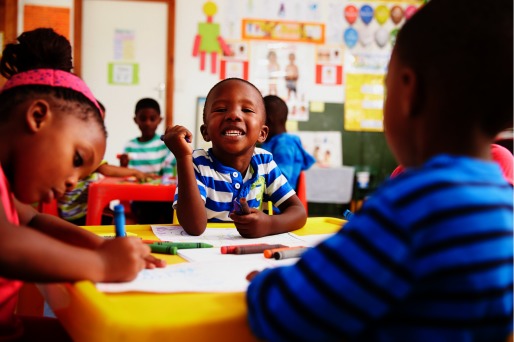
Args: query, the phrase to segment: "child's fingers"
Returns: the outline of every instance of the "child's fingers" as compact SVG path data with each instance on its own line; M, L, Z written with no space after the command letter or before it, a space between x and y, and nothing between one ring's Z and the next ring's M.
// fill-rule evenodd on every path
M241 198L239 202L240 202L241 209L242 215L247 215L251 213L251 211L246 199L247 198Z
M250 272L246 277L247 282L248 281L252 281L255 277L257 275L261 272L259 271L254 271Z

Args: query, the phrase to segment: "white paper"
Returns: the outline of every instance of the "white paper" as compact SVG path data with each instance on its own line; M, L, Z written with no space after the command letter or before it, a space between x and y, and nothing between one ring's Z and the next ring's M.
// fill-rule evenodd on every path
M151 227L154 234L162 241L185 242L202 242L210 244L216 247L235 245L268 243L269 244L280 244L291 247L296 246L304 246L306 242L297 235L291 233L287 233L267 236L260 238L250 239L242 237L239 233L236 228L218 228L206 229L202 235L198 236L192 236L186 233L182 227L178 226L164 226L152 225Z
M220 261L193 263L185 263L170 265L164 268L142 270L134 280L130 282L120 283L97 283L96 286L99 291L108 292L127 292L131 291L138 292L172 293L173 292L245 292L249 283L245 278L249 273L256 270L260 271L267 268L290 265L296 262L297 258L278 260L262 258L261 260L253 260L249 263L248 260L234 261Z

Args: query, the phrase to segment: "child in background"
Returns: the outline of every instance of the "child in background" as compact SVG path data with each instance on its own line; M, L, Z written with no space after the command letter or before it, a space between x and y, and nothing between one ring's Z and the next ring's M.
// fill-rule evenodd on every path
M268 137L261 147L273 154L273 158L279 167L282 173L287 179L292 186L296 191L300 172L309 168L315 163L314 157L304 150L300 139L298 136L287 133L286 124L288 113L288 109L287 105L280 97L272 95L264 96L264 101L266 113L266 124L269 129Z
M144 267L164 266L162 262L151 256L149 247L144 245L140 239L131 237L106 240L57 217L37 212L30 204L41 201L48 202L74 187L77 181L89 174L99 165L106 148L106 131L99 106L84 82L76 76L63 70L69 70L71 63L71 47L67 40L50 29L37 29L18 36L19 44L7 44L0 60L0 73L8 80L0 92L0 258L0 340L37 340L44 337L50 340L70 340L56 319L40 317L22 317L15 314L17 295L23 281L40 282L70 282L88 279L95 282L104 281L130 281Z
M384 105L384 127L387 141L400 165L414 169L385 183L337 234L304 253L295 265L265 270L253 277L247 292L249 323L256 337L268 341L286 340L293 341L506 341L513 327L513 188L503 177L497 164L491 160L491 144L499 131L512 126L513 100L513 1L505 0L488 1L486 11L482 0L431 0L420 8L399 31L389 64L386 80L387 95Z
M135 169L110 165L106 161L102 161L99 167L90 175L78 181L74 189L66 192L57 201L59 216L64 219L76 225L82 226L86 225L87 206L89 185L94 182L100 180L101 175L109 177L134 177L142 182L153 176ZM112 224L113 217L112 213L102 214L102 225L108 225ZM105 118L105 108L102 103L97 100L97 102Z
M177 159L178 184L174 205L179 221L186 232L192 235L200 235L205 231L207 222L226 222L233 221L240 234L244 237L254 238L291 231L302 227L306 221L305 209L292 188L280 171L269 152L255 147L257 142L262 142L267 138L268 129L265 125L265 110L262 95L254 85L242 79L232 78L218 82L208 93L205 104L203 118L204 122L200 129L204 140L212 142L212 148L207 151L200 149L193 151L186 140L192 141L192 134L182 126L168 127L164 140ZM281 211L280 215L268 215L260 210L263 201L271 200ZM244 207L239 210L239 203Z
M134 121L138 126L141 132L141 136L130 140L125 147L124 153L120 158L120 165L132 168L148 174L153 174L161 177L165 180L173 175L173 168L172 164L174 159L173 155L161 140L159 135L155 134L157 129L162 120L159 103L155 100L150 98L143 98L138 101L135 108L135 114ZM171 223L173 219L173 211L172 202L146 201L133 201L131 204L131 209L138 223L143 224Z

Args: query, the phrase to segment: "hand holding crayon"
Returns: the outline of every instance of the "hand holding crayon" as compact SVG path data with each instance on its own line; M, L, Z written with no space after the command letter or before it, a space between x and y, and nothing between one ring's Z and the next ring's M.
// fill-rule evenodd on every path
M251 211L247 201L246 198L240 198L239 201L236 199L235 198L233 202L234 204L234 212L238 215L247 215L251 213Z

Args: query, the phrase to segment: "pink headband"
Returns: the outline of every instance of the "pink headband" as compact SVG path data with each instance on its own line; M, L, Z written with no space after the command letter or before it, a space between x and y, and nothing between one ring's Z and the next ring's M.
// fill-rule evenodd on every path
M76 91L82 94L92 102L99 111L103 119L104 114L90 90L87 86L84 81L75 75L65 71L54 69L34 69L18 73L8 80L0 91L0 93L4 91L15 87L27 85L44 85L54 87L68 88Z

